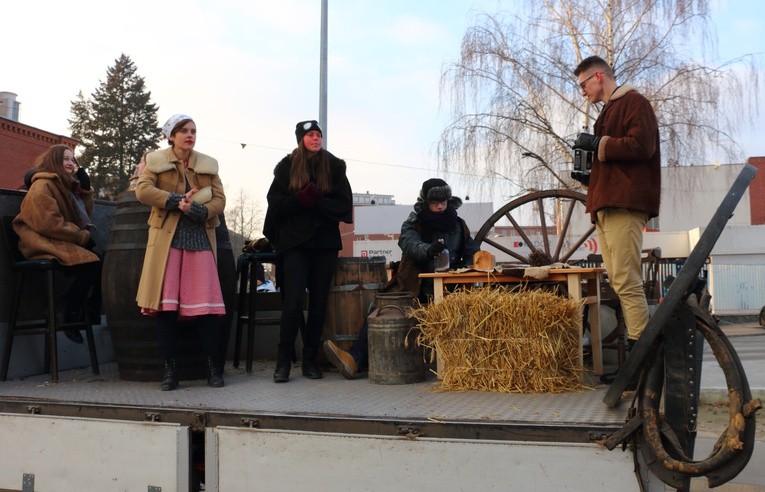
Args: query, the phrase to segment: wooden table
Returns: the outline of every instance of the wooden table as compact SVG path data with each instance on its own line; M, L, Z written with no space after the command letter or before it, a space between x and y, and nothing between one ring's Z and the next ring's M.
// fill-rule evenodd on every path
M566 268L550 269L548 276L543 279L511 275L493 272L470 271L462 273L445 272L439 273L423 273L418 277L432 279L434 283L434 303L441 302L444 296L445 285L484 283L517 284L525 283L530 284L545 282L559 282L567 285L569 297L576 300L582 300L583 292L582 285L586 282L588 295L584 300L584 304L588 309L588 318L590 330L594 375L601 375L603 371L603 365L601 339L600 306L600 285L603 268L573 268ZM579 350L579 362L583 367L583 343L580 335Z

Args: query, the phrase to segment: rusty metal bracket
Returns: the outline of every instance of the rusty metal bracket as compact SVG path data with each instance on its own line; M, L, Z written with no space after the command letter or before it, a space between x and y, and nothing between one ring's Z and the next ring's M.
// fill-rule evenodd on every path
M401 436L405 437L409 439L415 439L419 437L422 437L420 429L418 427L409 425L399 425L397 428L397 434Z
M715 487L730 481L745 467L752 455L755 439L755 413L762 406L760 400L752 400L749 386L741 363L728 339L709 314L698 307L695 296L691 294L686 301L686 305L695 315L696 327L703 333L724 373L729 392L729 425L720 437L711 454L703 460L694 461L684 452L682 444L662 419L659 413L664 369L662 363L654 363L650 367L645 389L640 404L644 418L642 452L653 473L667 484L677 488L684 487L691 477L707 476L709 487Z
M620 429L606 438L603 442L603 445L610 451L614 449L618 445L626 440L642 426L642 416L638 415L635 415Z
M194 413L193 418L190 424L190 429L195 432L204 432L207 422L207 418L206 414L202 413Z

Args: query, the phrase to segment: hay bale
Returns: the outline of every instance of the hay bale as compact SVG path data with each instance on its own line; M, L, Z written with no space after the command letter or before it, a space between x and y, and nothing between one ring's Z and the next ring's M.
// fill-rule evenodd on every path
M459 290L446 296L443 301L418 308L412 313L421 330L418 343L435 351L442 363L443 369L439 374L442 390L474 390L519 393L552 393L576 390L584 387L580 377L579 353L582 302L543 291L522 289L510 292L498 286Z

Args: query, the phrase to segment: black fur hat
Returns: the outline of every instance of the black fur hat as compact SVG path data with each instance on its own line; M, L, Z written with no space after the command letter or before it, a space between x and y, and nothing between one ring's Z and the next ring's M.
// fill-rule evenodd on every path
M424 182L420 191L420 198L425 202L436 202L449 201L452 197L452 192L450 187L444 180L437 178L431 178Z
M316 120L309 120L305 121L297 122L295 132L298 145L305 135L307 133L314 130L319 132L323 136L323 132L319 124Z

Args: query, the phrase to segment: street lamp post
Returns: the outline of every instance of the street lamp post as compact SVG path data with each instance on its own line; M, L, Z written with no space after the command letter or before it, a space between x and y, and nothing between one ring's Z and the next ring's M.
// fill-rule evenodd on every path
M321 4L320 63L320 92L319 115L319 123L323 133L323 144L326 149L327 143L327 39L328 35L327 22L328 0L322 0Z

